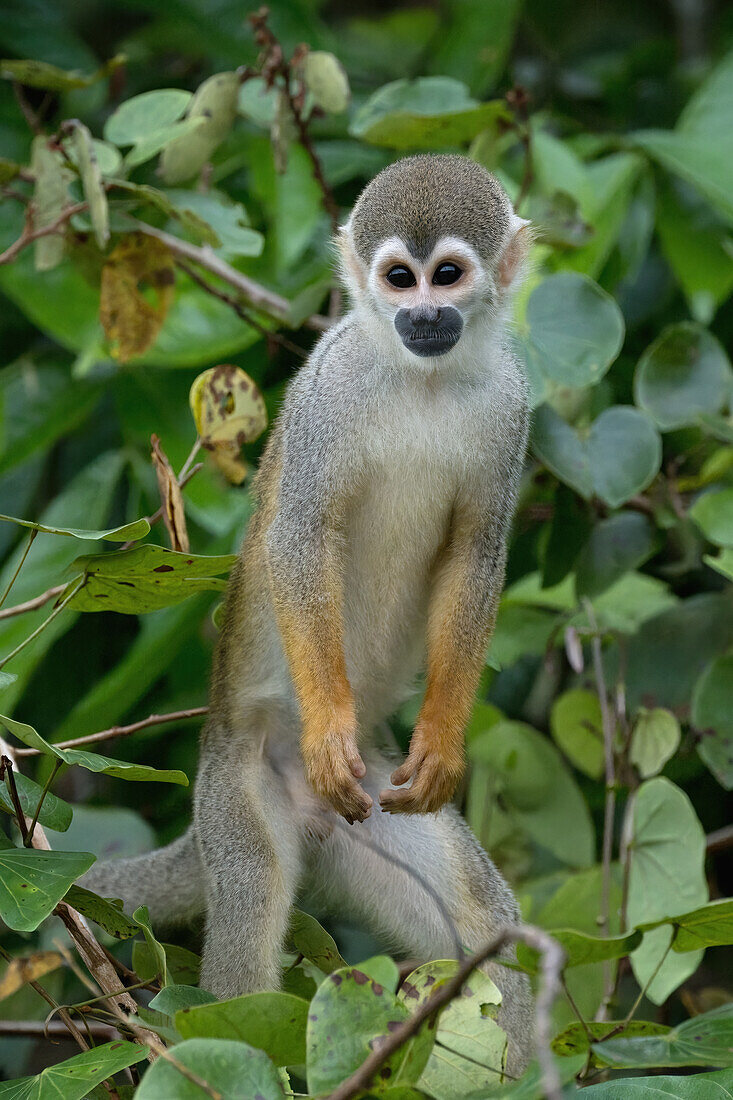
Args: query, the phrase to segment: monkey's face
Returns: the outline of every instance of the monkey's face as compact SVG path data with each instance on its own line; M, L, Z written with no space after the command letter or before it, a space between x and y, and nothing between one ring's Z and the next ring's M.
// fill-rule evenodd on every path
M487 288L485 275L478 255L468 243L458 238L442 237L427 257L421 259L398 237L393 237L382 244L374 255L368 278L370 294L381 315L390 319L405 349L413 355L420 357L433 357L445 355L455 347Z

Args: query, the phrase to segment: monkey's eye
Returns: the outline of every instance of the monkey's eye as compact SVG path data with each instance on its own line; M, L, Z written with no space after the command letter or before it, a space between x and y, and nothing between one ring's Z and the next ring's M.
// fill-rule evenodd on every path
M433 285L444 286L450 285L458 281L463 272L459 266L452 262L445 262L438 265L433 275L432 280Z
M387 273L385 277L390 284L395 287L401 289L406 289L416 286L416 280L414 275L410 269L402 265L394 265Z

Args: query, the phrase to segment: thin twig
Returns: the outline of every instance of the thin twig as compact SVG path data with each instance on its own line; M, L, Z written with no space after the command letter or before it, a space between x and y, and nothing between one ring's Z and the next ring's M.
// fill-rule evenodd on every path
M713 853L724 850L733 846L733 824L715 831L708 835L706 839L706 849L708 853Z
M425 1022L436 1015L441 1008L459 995L464 983L472 972L508 942L524 942L542 954L540 989L536 1001L536 1043L544 1096L548 1100L561 1100L562 1089L558 1073L550 1051L551 1025L550 1011L560 986L560 975L565 957L563 949L547 932L531 925L505 926L484 947L461 963L455 976L434 992L409 1018L388 1034L351 1076L341 1083L330 1095L328 1100L348 1100L367 1087L377 1071L395 1052L417 1033Z
M30 846L31 840L37 824L43 804L52 784L64 763L61 759L56 759L47 779L40 796L30 824L28 827L28 835L24 843L26 847Z
M69 1031L66 1022L54 1021L30 1021L0 1020L0 1036L9 1037L60 1040L68 1039ZM111 1025L97 1022L87 1022L85 1025L92 1038L104 1042L116 1039L119 1033L117 1028ZM90 1049L86 1044L83 1049Z
M68 586L65 584L60 584L50 588L38 596L19 604L0 611L0 621L6 619L31 611L35 610L43 606L52 599L59 595Z
M78 738L56 743L54 747L61 749L74 748L131 735L143 729L160 725L204 716L209 713L209 706L200 706L162 714L153 714L146 718L127 725L117 725L101 731ZM39 749L24 747L13 750L16 756L30 756L39 755Z
M279 333L269 329L255 318L238 301L234 296L230 295L214 286L185 262L177 259L176 266L182 270L196 283L210 294L230 306L237 316L267 339L272 341L302 358L308 357L306 351Z
M28 220L21 236L0 255L0 265L10 263L22 250L33 242L43 237L56 233L76 214L85 211L88 207L88 203L82 202L68 207L50 224L35 230L31 228L32 221Z
M5 780L15 812L17 822L21 835L23 845L28 846L29 834L26 824L25 815L20 800L15 781L13 760L8 755L3 755L0 759L0 781Z
M59 1013L65 1031L69 1032L83 1051L90 1050L90 1045L65 1008L59 1005L43 986L37 981L33 979L28 979L26 984L30 985L54 1011ZM0 946L0 954L7 962L12 962L12 956ZM44 1030L40 1033L45 1034L45 1025L41 1022L37 1025Z
M602 850L602 879L601 910L599 921L602 934L608 937L610 922L610 902L611 868L615 819L616 784L614 746L615 724L610 710L602 656L601 637L591 601L584 597L583 604L592 632L590 640L596 686L601 711L604 746L605 792L604 823ZM606 993L597 1014L596 1019L604 1019L613 986L613 964L606 960L604 967Z
M1 609L18 576L38 532L38 528L31 528L30 535L27 544L17 567L0 600L0 607Z
M78 583L58 605L46 619L8 654L0 661L0 670L13 658L19 653L45 629L65 608L77 593L79 592L86 582L86 577L82 576Z

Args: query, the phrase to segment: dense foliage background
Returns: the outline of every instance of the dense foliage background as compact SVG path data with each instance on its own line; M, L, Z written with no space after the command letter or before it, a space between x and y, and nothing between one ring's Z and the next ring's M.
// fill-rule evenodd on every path
M0 511L44 526L0 522L0 704L13 756L0 790L9 839L0 838L0 913L7 926L0 983L0 1063L7 1078L31 1074L75 1054L75 1042L48 1043L41 1024L51 1006L87 1001L98 994L53 909L58 902L77 949L106 993L121 981L166 987L128 1035L150 1027L217 1095L276 1097L287 1087L324 1096L359 1065L386 1024L349 970L337 1001L325 973L379 951L361 930L330 925L339 947L303 915L296 919L285 995L178 1014L195 1003L196 934L161 951L139 910L135 920L70 886L96 855L136 854L178 835L187 823L200 715L156 724L81 751L51 747L116 725L204 706L220 590L250 514L248 483L262 444L263 408L233 400L237 373L200 374L227 362L257 382L271 418L303 355L342 305L333 290L331 234L366 181L389 160L412 150L462 149L496 173L536 232L532 273L518 303L514 337L527 363L535 412L504 597L468 742L471 771L462 797L470 824L517 889L526 921L557 933L568 959L551 1018L555 1060L569 1095L579 1082L594 1096L703 1098L733 1094L732 919L728 791L733 784L733 374L725 351L733 326L733 11L723 3L460 0L404 4L275 0L268 20L226 0L5 0L0 28L0 245L2 429ZM489 1012L497 992L488 984L443 1012L436 1047L418 1039L395 1077L373 1088L393 1099L547 1094L537 1069L518 1087L501 1078L503 1039ZM143 1057L141 1046L115 1043L56 1074L0 1087L0 1096L105 1096L105 1077L126 1097L138 1078L118 1072ZM135 1093L141 1097L202 1096L201 1087L159 1058ZM130 970L106 971L87 956L75 909L95 920L94 933ZM92 1016L72 1013L88 1044L111 1039L109 1003L97 1002ZM53 854L20 830L14 791L30 818L52 779L39 816ZM395 991L395 964L380 956L363 970ZM315 994L330 1035L307 1023L304 1000ZM415 708L404 708L394 727L406 745ZM58 1042L70 1017L55 1009L50 1027ZM427 973L443 984L454 964L440 963ZM179 498L172 470L193 475ZM534 972L538 959L525 947L519 957Z

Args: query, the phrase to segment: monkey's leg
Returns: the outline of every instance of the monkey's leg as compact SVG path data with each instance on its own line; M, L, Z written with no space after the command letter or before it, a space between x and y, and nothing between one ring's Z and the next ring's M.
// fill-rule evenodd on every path
M265 759L251 752L242 754L235 743L217 744L216 751L208 751L197 781L196 825L207 894L207 915L200 986L223 999L258 990L277 989L280 983L280 954L300 872L300 859L296 812L282 781Z
M352 827L338 822L330 837L324 842L315 871L315 887L327 910L365 926L390 949L420 959L456 957L455 938L469 951L476 949L493 937L500 926L519 922L518 906L511 890L457 812L449 807L435 815L399 816L377 813L364 823ZM509 1042L508 1072L516 1074L523 1070L533 1053L533 1005L527 976L491 961L484 967L503 994L498 1021L507 1033ZM367 769L373 783L379 783L379 766L370 760ZM509 947L501 954L513 959L514 947Z

